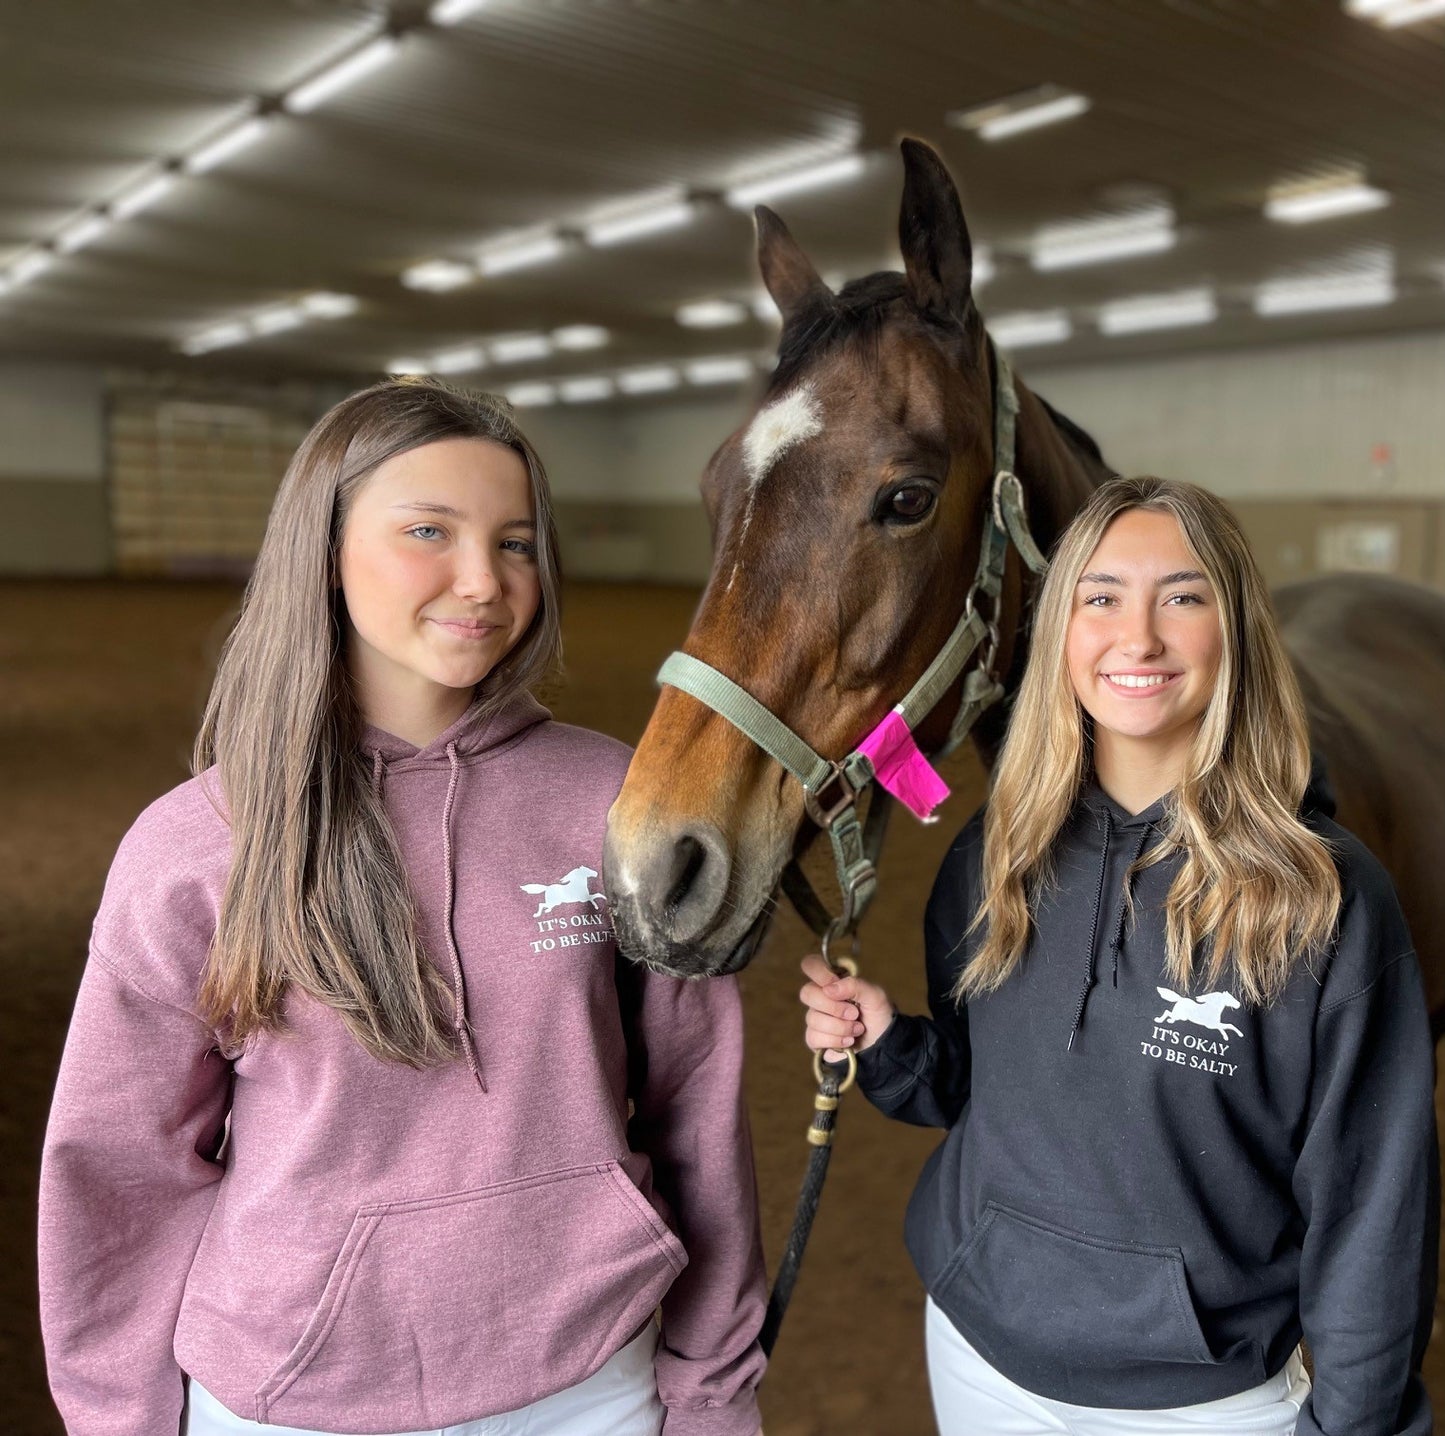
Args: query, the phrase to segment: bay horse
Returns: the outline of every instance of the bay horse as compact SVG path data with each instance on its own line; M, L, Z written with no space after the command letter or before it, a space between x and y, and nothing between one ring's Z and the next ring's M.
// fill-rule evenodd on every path
M838 760L879 723L930 664L963 612L991 501L998 359L972 296L972 247L957 191L939 156L919 140L902 141L905 181L899 226L904 273L877 273L831 292L778 216L758 207L758 260L764 282L784 319L777 363L758 405L709 460L700 486L713 537L712 572L682 650L725 674L825 757ZM800 785L730 721L679 688L664 686L609 817L603 868L622 950L656 969L689 978L737 971L757 953L784 865L815 835ZM1432 1013L1445 1010L1445 885L1434 874L1445 830L1445 599L1420 587L1383 579L1334 577L1280 592L1279 615L1310 706L1312 738L1334 780L1340 821L1357 832L1392 872L1423 961ZM1017 380L1016 462L1036 543L1046 551L1096 487L1113 474L1092 438ZM1026 653L1026 611L1035 581L1010 551L998 607L997 669L1007 694L1018 685ZM942 745L961 696L956 681L916 731L925 753ZM987 767L1002 738L1008 700L988 711L971 734Z

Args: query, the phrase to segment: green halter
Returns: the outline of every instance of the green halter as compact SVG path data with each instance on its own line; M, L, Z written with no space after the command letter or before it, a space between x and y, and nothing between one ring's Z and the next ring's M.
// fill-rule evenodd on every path
M826 759L743 688L709 664L681 651L669 655L656 679L690 694L732 723L802 783L806 812L831 840L843 902L842 913L831 921L795 863L791 863L782 880L786 892L806 921L823 936L852 933L876 891L876 861L887 813L886 794L876 791L869 806L866 835L858 814L858 799L876 777L871 759L856 748L838 762ZM1008 362L995 350L995 475L975 579L967 595L963 614L939 652L896 709L911 732L935 707L975 653L987 643L982 659L965 676L960 706L939 756L950 753L964 740L982 712L1002 697L1003 688L993 670L999 644L998 613L1009 542L1036 575L1045 572L1047 563L1028 530L1022 484L1013 471L1018 403ZM989 617L980 612L979 599L987 599Z

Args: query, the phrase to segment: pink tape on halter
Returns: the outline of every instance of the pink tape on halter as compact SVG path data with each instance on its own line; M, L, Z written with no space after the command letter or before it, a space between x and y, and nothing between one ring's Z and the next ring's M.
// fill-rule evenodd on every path
M896 708L857 745L857 750L867 756L872 763L879 783L924 822L937 821L932 812L949 794L950 790L915 743L911 732Z

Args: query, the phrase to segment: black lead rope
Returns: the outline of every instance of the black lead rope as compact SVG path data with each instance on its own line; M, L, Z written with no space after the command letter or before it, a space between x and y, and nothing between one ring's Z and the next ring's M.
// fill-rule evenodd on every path
M852 1052L843 1063L825 1062L820 1051L814 1055L813 1070L817 1086L812 1121L805 1134L811 1148L789 1236L775 1276L759 1340L764 1354L770 1357L794 1289L820 1200L832 1153L832 1141L840 1098L855 1082L857 1065ZM853 937L856 952L856 933L850 928L844 932L842 919L833 919L795 859L786 866L781 878L782 888L802 920L822 939L822 955L837 976L857 976L857 964L852 956L834 958L828 949L839 936ZM872 789L860 837L870 876L875 874L893 804L892 795L879 786ZM853 926L862 918L862 908L845 900L845 907L852 912Z
M806 1133L811 1149L795 1212L794 1221L775 1277L759 1339L764 1355L771 1356L794 1288L819 1203L832 1151L832 1138L841 1094L853 1083L856 1064L824 1062L819 1052L815 1057L814 1070L817 1081L813 1120Z

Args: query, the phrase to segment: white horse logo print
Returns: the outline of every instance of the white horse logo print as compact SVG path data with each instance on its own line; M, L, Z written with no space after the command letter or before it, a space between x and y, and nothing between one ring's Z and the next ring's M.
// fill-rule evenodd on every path
M1181 1021L1200 1026L1227 1036L1231 1033L1242 1036L1242 1030L1233 1024L1222 1021L1223 1010L1240 1007L1240 1003L1230 992L1222 991L1205 994L1196 999L1181 995L1163 987L1157 987L1156 992L1173 1006L1154 1020L1171 1026Z
M555 883L545 884L522 884L521 890L530 894L541 894L541 900L533 918L539 918L563 905L589 903L595 908L598 903L606 904L607 899L604 894L590 892L589 880L598 876L597 872L586 866L579 866Z

